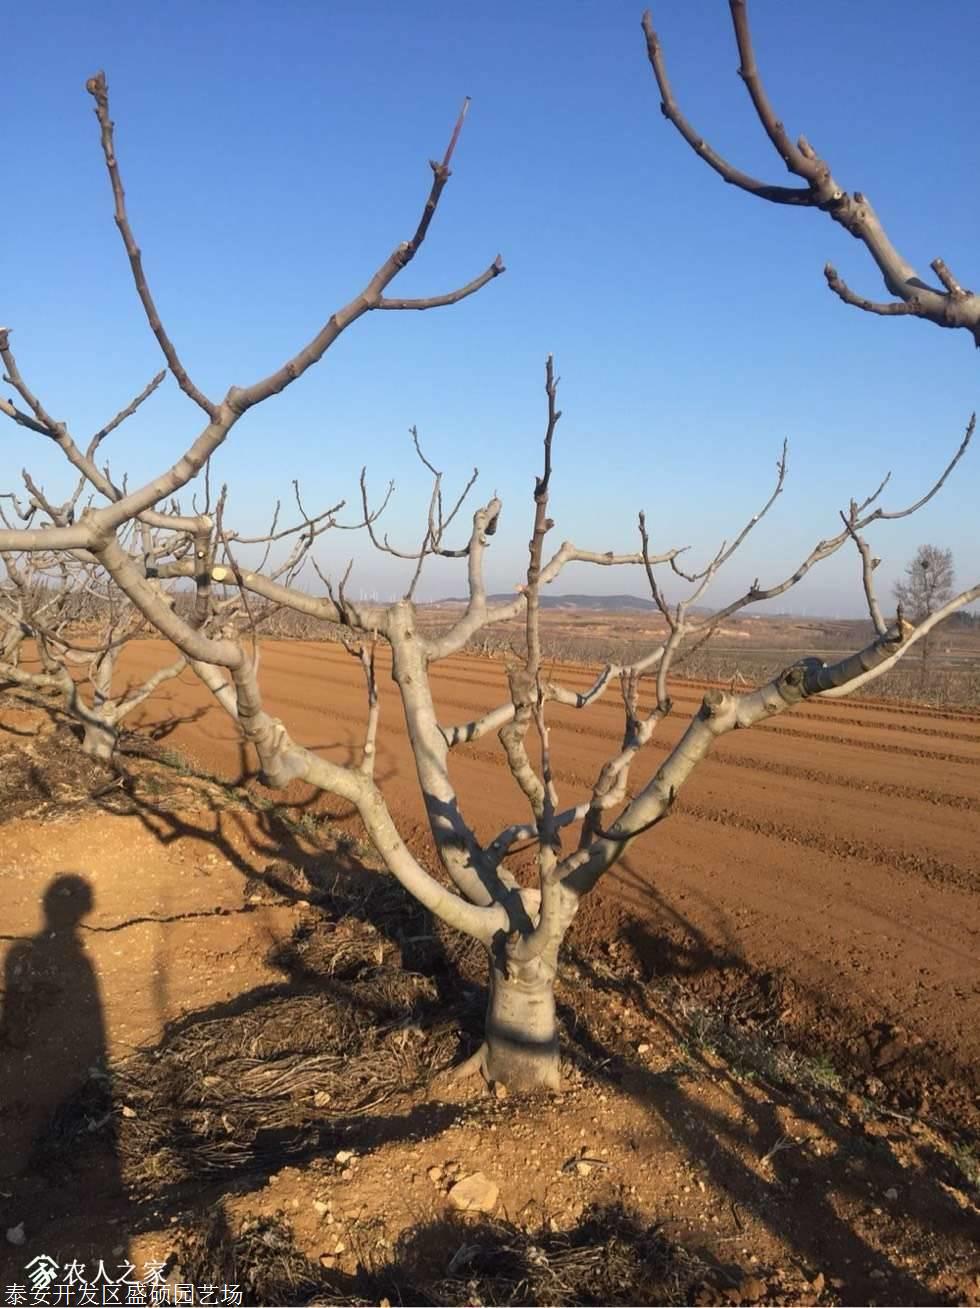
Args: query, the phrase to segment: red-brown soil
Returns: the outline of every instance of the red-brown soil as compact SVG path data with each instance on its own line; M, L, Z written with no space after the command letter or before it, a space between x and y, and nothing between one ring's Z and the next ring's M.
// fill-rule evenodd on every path
M789 981L802 1026L829 1048L846 1043L871 1065L886 1026L897 1026L904 1050L927 1045L936 1061L974 1085L980 1061L980 715L846 701L809 704L777 721L725 737L687 783L670 819L639 844L602 885L589 912L601 936L626 916L652 974L701 978L709 988L732 967ZM263 644L262 681L268 711L284 719L297 740L340 762L357 750L365 711L360 666L335 644L268 641ZM142 721L167 734L166 741L226 780L242 776L243 760L236 731L191 673L162 689ZM621 739L621 710L613 693L586 711L553 710L552 752L562 801L577 802ZM382 665L377 774L399 826L418 855L432 856L396 689ZM456 751L454 774L465 816L484 839L525 814L493 735ZM460 657L435 666L432 684L443 723L475 717L506 698L503 668L495 662ZM688 684L676 692L674 713L659 729L633 781L642 781L679 737L704 688ZM129 647L125 667L144 674L165 655L148 641ZM561 666L560 679L577 690L589 685L591 673ZM315 810L343 817L339 803L317 796Z
M614 1293L607 1275L591 1302L701 1301L705 1303L980 1302L980 1183L976 1137L980 1019L980 717L847 701L814 705L723 742L690 780L672 813L601 886L579 915L559 989L569 1079L563 1097L535 1107L489 1096L475 1083L437 1091L397 1083L349 1115L287 1086L282 1101L302 1127L269 1129L241 1086L208 1089L214 1075L142 1092L185 1037L213 1038L212 1071L234 1056L272 1078L264 1057L321 1037L309 1014L367 963L368 984L427 986L445 987L416 1020L388 1022L372 1046L409 1067L462 1057L479 1033L479 996L449 970L423 917L380 923L372 904L338 919L331 888L372 859L336 834L358 829L335 801L315 796L305 809L331 823L283 822L226 787L125 758L138 789L80 758L63 735L35 741L36 715L0 709L0 964L32 954L36 1037L0 1067L0 1284L9 1285L32 1254L142 1263L179 1254L185 1280L220 1262L212 1246L234 1240L239 1280L261 1272L279 1289L244 1302L306 1302L318 1275L333 1276L330 1302L410 1301L421 1283L430 1302L491 1302L504 1292L490 1274L522 1255L537 1290L513 1290L512 1302L572 1302L552 1277L585 1258L568 1248L598 1247L589 1214L626 1208L667 1242L664 1267ZM303 742L343 761L358 744L364 705L358 664L334 645L263 642L266 703ZM141 729L226 781L249 774L232 726L190 674L164 688L143 714ZM117 1068L109 1129L92 1106L71 1109L95 1143L68 1168L21 1171L33 1134L95 1061ZM556 710L553 746L562 798L575 798L619 740L620 724L613 699L584 712ZM382 668L378 776L399 824L420 856L431 854L393 685ZM484 837L524 814L492 737L460 750L454 766L463 810ZM444 722L463 721L503 700L502 668L485 660L455 659L435 670L434 687ZM446 1224L449 1181L480 1170L500 1186L495 1228ZM77 927L47 935L40 901L66 873L84 879L94 900ZM643 781L681 731L703 688L684 686L635 780ZM162 646L143 641L128 648L122 670L139 675L168 657ZM233 1167L193 1170L223 1140L241 1148ZM193 1181L168 1190L166 1169L183 1156ZM25 1222L24 1248L4 1246L1 1231ZM586 686L586 671L558 668L566 685ZM497 1254L466 1253L492 1237Z

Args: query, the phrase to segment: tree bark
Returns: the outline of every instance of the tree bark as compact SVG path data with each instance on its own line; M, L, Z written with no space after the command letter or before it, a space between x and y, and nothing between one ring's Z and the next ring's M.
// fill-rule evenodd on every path
M85 755L106 762L111 760L117 744L117 734L116 727L109 722L97 721L87 718L83 722L83 731L82 750Z
M486 1028L486 1045L483 1067L488 1080L501 1083L514 1093L560 1089L559 1041L554 990L556 968L537 958L524 963L494 958L491 963Z

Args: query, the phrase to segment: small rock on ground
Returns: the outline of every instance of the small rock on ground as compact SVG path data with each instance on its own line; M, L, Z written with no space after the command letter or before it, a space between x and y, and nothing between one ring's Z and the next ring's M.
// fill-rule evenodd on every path
M448 1193L448 1198L454 1207L465 1212L491 1212L496 1205L499 1193L498 1186L480 1171L464 1178L451 1187Z

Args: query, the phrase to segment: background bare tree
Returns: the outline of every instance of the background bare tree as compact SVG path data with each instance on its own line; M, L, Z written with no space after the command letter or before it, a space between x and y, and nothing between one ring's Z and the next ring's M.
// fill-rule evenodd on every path
M19 555L0 550L7 581L0 589L0 682L40 696L47 708L68 717L80 730L83 752L104 761L112 757L122 722L151 696L161 684L179 675L187 665L182 656L142 681L119 688L116 678L119 657L128 641L146 632L147 622L104 573L95 558L82 551L34 551ZM30 525L38 515L53 525L67 527L75 521L82 495L90 483L84 472L77 480L73 493L63 504L52 503L28 471L22 471L26 500L9 491L1 495L0 520L10 530L10 514ZM126 527L147 561L162 555L178 557L193 551L194 539L185 535L166 540L149 523L132 523ZM92 438L84 460L90 465L102 441L157 388L166 374L161 371L135 400ZM7 371L4 381L19 376L7 342L0 349ZM38 660L30 667L22 657L29 639ZM174 598L157 582L162 603L173 604ZM101 474L111 484L111 474L107 465Z
M701 564L689 564L679 544L652 551L647 520L639 514L637 550L620 555L567 542L546 553L555 440L561 416L551 358L545 376L547 411L541 471L533 487L533 515L525 585L509 603L489 604L484 566L504 508L496 494L477 508L457 544L449 540L473 478L454 499L415 435L415 448L433 482L417 545L401 548L379 531L363 475L361 525L377 548L405 560L408 573L403 598L389 605L355 603L347 594L349 569L337 581L315 564L324 592L315 595L297 583L319 537L337 522L338 505L310 514L296 487L297 522L251 538L228 529L224 493L211 506L207 463L243 415L292 384L322 357L342 331L369 311L447 307L483 288L503 270L499 258L468 285L428 299L390 299L384 292L423 244L440 200L462 123L460 115L442 163L432 163L433 181L413 238L397 246L354 299L333 313L316 336L270 376L213 400L195 386L156 310L126 210L104 77L90 79L119 228L146 318L178 386L205 415L205 426L169 468L131 492L77 447L65 423L54 419L19 370L6 330L0 330L0 356L17 399L0 400L0 411L20 427L55 442L99 502L76 515L39 496L24 526L0 528L0 553L64 559L100 569L135 615L169 640L234 721L257 755L265 783L281 790L297 779L352 803L389 872L443 923L479 942L488 956L489 992L485 1043L468 1065L517 1090L558 1086L559 1058L554 988L561 945L583 899L632 844L668 816L689 776L721 737L812 700L849 694L887 671L944 618L980 597L980 583L965 590L919 623L885 620L876 597L868 527L913 513L934 497L969 448L974 421L936 482L906 508L886 509L880 503L887 481L841 514L842 528L766 584L757 579L740 596L709 617L701 607L715 579L783 492L788 467L785 444L777 461L774 485L758 510ZM830 666L808 657L745 693L711 689L661 764L634 782L633 770L660 723L673 711L671 680L728 616L794 588L808 571L853 542L875 636L867 645ZM341 627L364 672L366 712L360 757L345 767L303 746L263 707L257 634L258 620L277 606ZM571 563L640 568L667 626L667 639L625 666L607 665L585 693L571 690L546 676L541 653L539 593ZM458 724L440 722L429 679L433 664L459 652L491 623L524 617L524 645L509 669L509 699L479 718ZM378 645L386 643L437 861L430 867L398 831L376 776ZM579 795L561 796L552 755L549 708L556 703L586 710L617 685L623 708L623 742ZM453 783L453 758L471 742L495 732L515 784L515 807L491 834L478 834ZM421 627L413 597L424 566L434 556L465 561L469 593L465 609L446 631L430 635ZM203 473L204 506L185 516L173 497ZM178 607L164 585L180 577L193 582L193 602ZM238 549L265 546L261 567L243 567ZM518 876L517 852L536 857L530 884ZM292 543L285 561L268 566L269 551L288 537ZM668 586L684 588L683 599L668 598Z
M685 117L674 96L667 73L663 50L648 9L642 20L650 63L660 92L662 112L696 154L727 183L770 203L821 210L863 244L877 267L893 300L884 302L872 301L850 289L829 262L823 270L829 287L846 304L880 316L916 316L942 327L966 329L980 347L980 295L964 288L941 258L933 258L930 267L941 286L929 285L893 243L867 195L859 191L848 193L834 177L830 165L802 135L794 142L769 99L755 58L746 0L728 0L740 62L738 72L748 92L759 122L786 169L803 183L799 187L770 184L739 169L718 153Z
M949 601L953 594L954 578L953 551L929 544L919 545L915 557L906 566L904 578L895 583L893 593L902 610L915 623L922 622ZM933 647L928 635L921 643L921 660L924 675L928 667Z
M147 632L147 622L112 583L89 564L52 559L58 577L37 584L38 567L29 555L21 568L7 554L3 556L10 584L0 599L0 686L15 686L55 717L68 719L79 731L83 753L107 762L114 754L123 722L162 685L180 674L187 665L183 655L142 680L118 682L118 660L128 641ZM29 641L37 660L22 658Z

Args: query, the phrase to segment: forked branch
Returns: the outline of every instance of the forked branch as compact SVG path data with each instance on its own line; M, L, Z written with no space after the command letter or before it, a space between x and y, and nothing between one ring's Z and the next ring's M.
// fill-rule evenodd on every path
M802 135L793 143L769 99L756 62L749 22L747 0L728 0L740 59L739 74L745 85L762 128L785 167L804 183L798 187L775 186L745 173L721 156L685 118L675 99L666 69L662 47L648 10L642 20L648 57L660 92L662 112L694 152L728 183L761 199L780 204L821 209L866 247L894 301L875 302L852 291L829 262L824 269L828 286L848 305L882 316L917 316L942 327L966 329L980 347L980 296L963 288L941 259L933 259L930 266L943 289L927 284L893 244L867 197L859 191L849 194L837 183L828 164Z

